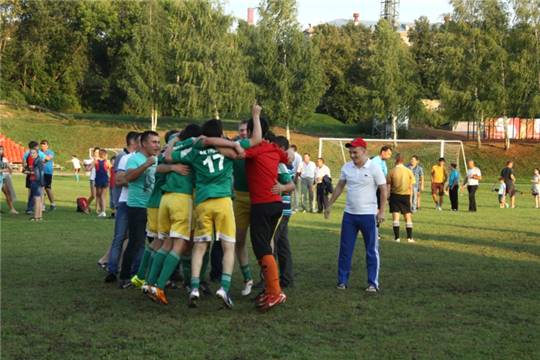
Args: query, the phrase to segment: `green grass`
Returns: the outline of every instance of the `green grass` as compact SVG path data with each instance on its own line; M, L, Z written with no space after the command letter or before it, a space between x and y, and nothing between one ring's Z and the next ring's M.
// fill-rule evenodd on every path
M87 194L87 180L78 184L70 177L58 177L53 181L60 209L53 213L45 213L43 223L30 223L25 215L1 215L2 359L147 359L152 358L175 359L381 359L504 358L537 359L540 340L540 231L538 224L540 210L532 209L531 195L518 196L516 210L497 208L496 195L484 185L479 192L479 213L434 211L427 193L423 194L424 207L415 217L415 244L391 242L391 226L388 221L382 226L381 257L381 295L369 296L363 292L366 280L362 241L357 244L350 289L344 292L335 291L336 262L342 201L327 222L318 214L295 214L289 226L294 258L297 287L288 291L289 302L266 314L258 314L250 301L239 296L241 273L234 271L232 293L237 305L232 311L223 310L215 298L204 298L199 309L187 309L185 292L178 290L169 291L170 306L157 306L135 290L121 290L102 282L105 274L95 265L111 242L113 222L75 213L74 198ZM26 198L21 177L17 175L16 184L19 200ZM460 199L462 210L467 206L464 194ZM24 206L20 200L17 205L21 211Z

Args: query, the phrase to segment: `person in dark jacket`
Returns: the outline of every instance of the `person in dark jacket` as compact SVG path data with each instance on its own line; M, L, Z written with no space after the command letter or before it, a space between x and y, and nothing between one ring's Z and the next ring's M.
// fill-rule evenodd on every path
M34 209L33 216L29 219L32 221L42 221L42 191L44 184L44 165L42 160L36 148L32 148L30 151L25 172L28 175L30 188L30 197L33 198L34 204Z
M328 206L328 194L332 192L331 178L330 169L324 163L324 159L320 157L317 161L317 165L315 173L315 180L317 195L317 199L318 213L322 213Z

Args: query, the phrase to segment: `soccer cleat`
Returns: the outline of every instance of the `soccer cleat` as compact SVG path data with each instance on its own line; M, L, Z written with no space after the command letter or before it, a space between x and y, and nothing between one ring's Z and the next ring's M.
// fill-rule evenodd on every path
M251 300L256 303L256 307L257 306L265 301L267 295L264 289L263 291L259 292L260 293Z
M127 289L133 287L132 283L131 283L130 279L119 279L118 286L121 289Z
M200 291L205 295L212 295L212 292L210 287L207 281L201 281L199 287Z
M144 284L144 280L139 278L137 275L134 275L131 279L131 283L137 288L141 288Z
M221 287L220 288L216 293L216 297L222 299L224 304L227 308L232 309L233 305L234 305L232 300L229 294Z
M57 206L56 208L56 205L52 205L52 203L49 208L49 211L53 211L56 210Z
M146 292L145 293L151 300L155 302L159 302L159 301L156 295L157 292L155 287L153 286L149 286L148 284L148 288Z
M365 290L366 292L371 293L377 293L379 291L375 286L370 284Z
M394 241L399 243L400 242L400 238L395 239Z
M410 243L415 243L415 240L411 238L409 238L406 240Z
M346 284L342 283L338 283L336 287L339 290L345 290L349 287Z
M287 298L287 297L282 291L280 294L276 295L271 294L267 295L265 301L259 306L259 310L263 312L267 311L285 302Z
M194 308L198 307L198 302L200 298L199 289L197 288L193 288L195 289L192 289L189 295L188 305L190 308Z
M145 282L141 287L141 289L143 293L144 294L148 294L148 293L150 290L151 286L149 285Z
M244 282L244 288L241 292L242 296L247 296L251 294L252 288L254 283L253 280L249 280Z
M152 290L158 302L165 305L168 305L168 300L166 296L165 291L161 289L156 287L152 287Z

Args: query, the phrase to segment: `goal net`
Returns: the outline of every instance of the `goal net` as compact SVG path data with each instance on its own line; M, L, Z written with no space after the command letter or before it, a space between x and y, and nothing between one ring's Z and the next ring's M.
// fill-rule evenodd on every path
M413 155L418 156L425 172L426 180L429 180L429 172L432 165L436 164L440 157L444 157L449 168L451 163L456 163L458 169L462 175L466 172L466 158L463 143L458 140L437 140L415 139L407 139L397 140L397 147L393 146L393 140L389 139L365 139L368 145L368 153L370 157L378 155L380 148L384 145L389 145L393 147L393 154L400 152L404 156L406 164ZM340 170L344 163L351 161L345 144L353 140L352 138L319 138L318 157L322 157L329 168L334 179L338 178ZM393 159L387 162L389 168L393 167Z

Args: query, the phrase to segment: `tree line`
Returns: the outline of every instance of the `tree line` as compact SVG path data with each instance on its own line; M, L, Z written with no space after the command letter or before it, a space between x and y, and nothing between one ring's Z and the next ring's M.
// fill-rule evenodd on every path
M304 121L315 111L328 114L348 123L369 123L374 119L389 121L395 128L398 117L405 113L412 121L436 125L461 120L478 121L499 116L540 117L540 0L452 0L453 12L447 15L441 24L432 24L424 17L418 18L408 33L409 45L404 42L390 24L382 19L373 29L351 23L341 27L325 24L317 26L307 35L297 21L297 9L295 0L260 0L258 22L253 26L226 14L219 0L73 1L27 0L1 0L0 5L1 24L0 45L0 98L19 103L29 103L60 111L122 113L150 116L153 120L160 116L239 116L255 98L263 105L268 116L274 123L295 125ZM439 111L428 111L421 103L421 99L441 99Z

